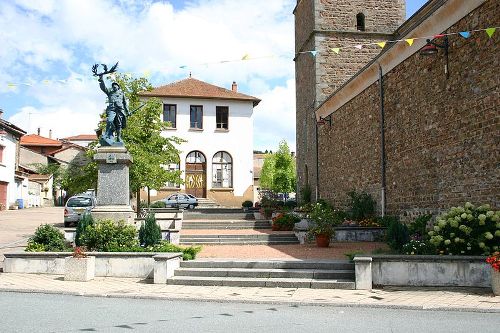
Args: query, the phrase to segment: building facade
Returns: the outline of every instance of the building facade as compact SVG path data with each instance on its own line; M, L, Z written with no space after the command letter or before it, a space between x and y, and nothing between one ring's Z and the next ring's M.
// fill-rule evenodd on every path
M28 197L28 179L19 167L19 150L20 148L19 141L22 135L27 134L22 129L2 119L1 120L2 111L0 110L0 210L7 209L15 204L19 204L19 200L23 201L21 206Z
M476 204L489 204L494 207L500 207L499 147L500 107L500 52L498 31L489 36L484 29L498 26L500 3L494 0L451 0L445 1L431 0L395 31L395 40L402 40L386 46L381 53L322 103L316 110L316 120L323 118L332 120L319 128L318 134L320 196L338 206L345 204L347 192L353 190L368 192L377 200L379 211L397 215L408 221L423 213L436 213L469 201ZM441 46L429 55L422 52L427 40L421 36L435 36L435 43ZM406 39L411 39L415 42L410 46ZM446 39L448 43L447 53L444 47Z
M171 126L163 135L179 137L187 141L180 145L180 163L167 166L172 170L178 170L182 172L183 184L167 184L154 195L151 200L158 200L173 192L182 191L200 198L208 198L224 206L240 206L243 200L253 200L253 109L261 100L238 92L236 83L233 82L231 89L224 89L190 77L183 80L159 87L148 92L142 93L143 98L154 97L161 99L163 106L163 120L170 122Z
M295 20L295 53L296 83L296 134L297 156L297 178L298 194L305 186L311 189L313 199L317 199L321 185L318 182L318 162L317 131L315 110L326 98L354 75L380 52L380 47L375 44L359 50L354 46L392 39L395 30L405 21L405 0L338 0L334 1L314 0L298 0L294 10ZM344 47L341 53L335 54L332 48ZM315 55L306 51L316 51Z

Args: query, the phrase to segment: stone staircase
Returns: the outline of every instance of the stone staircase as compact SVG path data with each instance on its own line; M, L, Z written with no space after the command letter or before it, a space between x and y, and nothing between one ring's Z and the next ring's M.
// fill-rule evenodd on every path
M231 209L227 208L209 209L205 209L186 211L184 214L184 219L180 236L180 244L185 245L260 245L294 244L298 244L299 241L293 232L284 233L280 232L273 233L268 229L272 229L270 220L255 220L253 212L245 212L241 209ZM240 232L234 232L236 230Z
M197 208L215 208L220 207L220 205L214 201L210 199L206 198L197 198L198 200L198 204Z
M167 280L167 284L182 285L213 286L260 287L304 288L327 289L355 289L354 263L344 260L270 260L262 261L240 260L195 260L181 262L180 268L176 269L173 277Z

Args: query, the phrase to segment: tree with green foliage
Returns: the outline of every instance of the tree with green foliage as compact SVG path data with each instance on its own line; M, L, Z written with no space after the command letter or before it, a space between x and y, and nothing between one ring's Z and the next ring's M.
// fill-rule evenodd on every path
M144 224L142 222L139 232L139 240L141 245L148 246L152 246L160 243L161 239L161 231L160 227L157 223L154 213L150 213L146 216Z
M283 140L279 143L279 147L276 153L267 155L264 161L261 173L260 184L262 188L270 190L276 193L289 193L295 191L296 181L296 168L295 161L290 152L290 150L285 140Z

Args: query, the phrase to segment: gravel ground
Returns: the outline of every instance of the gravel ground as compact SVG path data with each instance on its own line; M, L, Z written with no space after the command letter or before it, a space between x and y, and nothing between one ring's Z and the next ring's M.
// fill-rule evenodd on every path
M387 243L375 242L335 242L327 248L318 248L315 244L273 245L204 245L201 251L196 258L221 258L244 259L347 259L346 253L357 251L368 254L377 249L381 249L388 250Z

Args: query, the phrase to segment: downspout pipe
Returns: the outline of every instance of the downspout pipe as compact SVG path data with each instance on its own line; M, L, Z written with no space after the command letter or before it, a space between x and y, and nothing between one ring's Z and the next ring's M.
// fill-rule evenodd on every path
M315 196L316 200L315 201L317 202L319 198L319 136L318 125L315 118L314 117L315 125L315 140L316 160L316 181Z
M384 101L384 96L383 75L382 68L379 63L379 80L380 92L379 90L380 98L380 133L381 169L381 214L383 218L385 216L386 208L386 167L385 144L385 124Z

